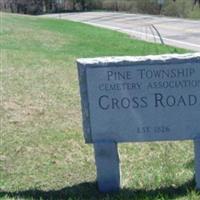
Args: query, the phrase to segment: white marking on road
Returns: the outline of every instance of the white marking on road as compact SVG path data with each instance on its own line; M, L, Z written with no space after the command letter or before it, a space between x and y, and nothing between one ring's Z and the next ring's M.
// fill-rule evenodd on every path
M144 33L139 31L136 31L128 29L122 29L114 26L106 25L98 24L90 22L82 22L90 25L101 27L103 28L107 28L121 32L130 33L137 34L135 35L140 35L140 36L142 35L146 37L148 36L149 37L153 38L160 39L159 37L148 33ZM178 43L179 44L188 46L198 48L200 49L200 45L195 44L187 42L179 41L181 40L176 40L164 37L161 38L165 41L166 41L174 43Z

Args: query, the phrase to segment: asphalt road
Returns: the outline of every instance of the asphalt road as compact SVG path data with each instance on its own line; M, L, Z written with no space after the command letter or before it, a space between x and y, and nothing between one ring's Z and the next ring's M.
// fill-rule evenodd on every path
M200 52L200 20L190 20L175 18L168 17L147 15L137 14L130 14L118 12L81 12L79 13L70 13L56 14L44 15L44 17L50 17L64 19L81 22L92 25L96 26L103 27L118 31L127 33L131 36L144 40L157 42L185 48L191 50Z

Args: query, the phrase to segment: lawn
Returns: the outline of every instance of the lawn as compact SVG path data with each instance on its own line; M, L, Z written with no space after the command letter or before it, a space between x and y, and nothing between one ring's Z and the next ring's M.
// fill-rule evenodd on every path
M92 146L84 143L82 129L80 101L76 65L76 59L82 57L137 55L172 53L182 53L186 51L172 47L138 41L130 38L125 34L68 21L45 19L37 17L24 16L1 13L0 41L1 55L0 53L1 67L0 73L1 81L1 103L0 112L1 118L0 173L0 199L4 200L39 199L94 200L98 199L107 200L124 199L141 200L199 200L200 194L195 190L194 175L194 162L193 145L191 141L181 142L144 143L119 144L122 176L122 191L116 194L99 194L96 185L96 173Z

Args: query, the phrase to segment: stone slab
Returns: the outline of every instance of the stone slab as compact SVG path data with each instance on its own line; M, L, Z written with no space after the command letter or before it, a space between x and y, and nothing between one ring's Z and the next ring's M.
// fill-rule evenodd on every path
M85 139L87 143L102 142L106 141L113 142L134 142L195 139L199 138L200 134L200 53L190 54L176 55L178 54L155 56L133 57L112 57L89 59L77 59L82 103L83 123Z

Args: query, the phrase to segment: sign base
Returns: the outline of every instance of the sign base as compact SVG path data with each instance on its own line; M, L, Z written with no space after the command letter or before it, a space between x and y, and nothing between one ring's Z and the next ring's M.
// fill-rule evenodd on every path
M97 172L97 178L99 190L101 192L115 192L119 191L120 187L120 174L119 159L118 152L117 143L103 142L99 143L94 143L95 156Z

